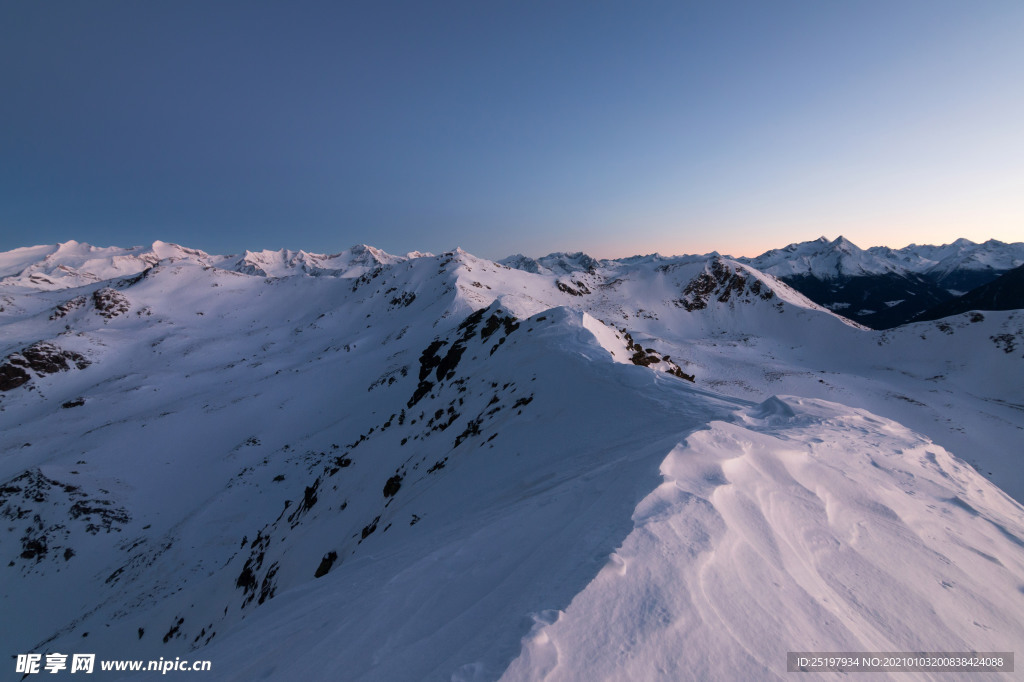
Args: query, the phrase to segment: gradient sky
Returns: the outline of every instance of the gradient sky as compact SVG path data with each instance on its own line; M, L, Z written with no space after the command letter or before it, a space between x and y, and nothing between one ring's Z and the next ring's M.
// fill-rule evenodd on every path
M100 245L134 245L162 239L218 253L283 247L330 253L364 242L398 253L459 247L486 258L580 249L603 258L655 252L752 255L796 241L843 235L861 246L951 242L954 238L1024 240L1024 4L1018 0L662 2L406 1L340 2L17 0L0 8L0 249L74 239Z

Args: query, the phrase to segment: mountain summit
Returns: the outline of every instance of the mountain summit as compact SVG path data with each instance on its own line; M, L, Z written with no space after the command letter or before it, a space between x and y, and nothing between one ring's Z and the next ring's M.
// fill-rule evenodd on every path
M877 329L891 328L915 319L927 309L949 302L971 289L989 282L1013 268L1024 264L1024 243L1007 244L992 239L980 245L963 238L942 246L912 245L896 250L885 247L874 247L863 250L842 236L831 242L822 237L814 241L792 244L782 249L771 250L757 257L739 260L783 280L816 302L855 321Z

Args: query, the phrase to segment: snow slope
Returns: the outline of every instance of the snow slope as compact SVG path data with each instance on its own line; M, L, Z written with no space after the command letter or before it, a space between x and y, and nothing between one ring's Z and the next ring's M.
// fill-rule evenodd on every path
M1024 604L1017 577L1024 568L1019 539L1024 528L1021 508L942 449L893 422L824 401L774 397L696 433L672 450L661 466L663 482L638 505L633 516L634 529L597 576L564 610L546 614L523 640L523 649L501 680L701 679L785 679L784 651L1012 651L1024 633L1019 615ZM927 675L902 674L899 679L930 679Z
M765 678L783 675L786 649L1010 648L1021 636L1024 530L1020 500L1024 319L1015 311L912 325L887 332L869 331L817 306L770 275L720 256L597 261L563 253L528 272L457 251L395 258L369 248L319 261L302 252L263 253L251 274L234 258L175 249L134 272L81 247L92 262L75 270L109 278L63 289L29 280L55 263L47 250L2 255L16 277L3 292L0 363L0 391L0 613L0 639L9 653L91 650L103 658L209 658L217 679L482 679Z

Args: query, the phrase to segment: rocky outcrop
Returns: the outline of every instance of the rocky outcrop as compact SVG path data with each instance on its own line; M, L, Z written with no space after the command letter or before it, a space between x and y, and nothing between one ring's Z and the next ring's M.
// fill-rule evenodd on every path
M128 300L124 295L109 287L105 287L94 292L92 296L94 306L98 313L103 317L109 319L127 312L130 308L130 304Z
M711 260L705 270L688 282L684 289L682 298L672 302L677 306L682 307L690 312L707 308L710 301L715 300L722 303L727 303L733 300L759 298L766 301L774 298L774 292L760 281L737 267L731 266L719 258Z
M60 564L77 555L72 543L85 539L78 531L91 535L119 532L132 519L128 511L106 497L88 492L81 487L47 477L38 469L32 469L0 484L0 514L7 536L12 542L0 544L13 550L14 554L3 554L2 558L11 568L21 562L25 568L41 569L40 563L47 560Z
M61 348L50 342L40 341L6 357L0 367L0 391L8 391L19 387L31 381L33 373L39 376L66 371L72 368L83 369L92 363L81 354Z

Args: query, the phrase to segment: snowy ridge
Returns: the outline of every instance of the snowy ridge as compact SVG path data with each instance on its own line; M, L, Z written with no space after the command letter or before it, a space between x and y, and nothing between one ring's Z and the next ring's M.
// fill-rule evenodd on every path
M835 313L824 306L819 305L774 276L759 271L754 268L739 261L734 261L736 266L755 278L779 297L783 301L792 305L811 310L815 310L832 315L839 319L845 324L861 329L867 328Z
M900 271L900 266L870 251L864 251L848 240L841 236L830 242L824 236L815 241L789 245L782 249L771 250L755 258L745 258L737 259L762 271L780 277L809 274L826 279L841 276L847 277L888 274Z
M743 258L737 259L769 274L782 277L801 275L812 275L820 279L895 274L900 275L915 274L935 276L938 280L956 270L984 270L1005 271L1024 264L1024 242L1008 244L993 239L980 244L961 238L951 244L938 246L912 244L904 248L872 247L865 250L841 236L830 242L824 236L814 241L790 244L786 248L771 250L755 258Z
M328 275L349 278L358 277L377 267L396 264L408 259L403 257L391 255L379 249L364 245L358 245L342 252L328 255L308 253L304 251L293 252L285 249L277 251L246 252L233 266L236 271L251 275L279 277L289 276L299 272L316 276ZM420 257L417 252L409 257Z
M911 264L913 271L936 275L941 278L958 269L1006 271L1024 264L1024 243L1006 243L996 240L991 240L978 244L965 239L959 239L950 244L938 246L920 245L911 245L898 250L889 250L884 247L871 247L868 251L886 255Z
M39 246L17 249L0 255L0 286L16 286L34 289L51 290L77 287L114 278L134 275L163 261L186 261L263 277L282 277L298 274L318 276L358 277L372 269L430 255L412 251L405 257L392 255L368 245L357 245L336 254L320 254L283 249L276 251L265 250L257 252L246 251L242 256L213 256L202 251L156 240L150 247L98 247L73 241L54 246Z
M14 284L43 289L64 288L136 273L162 259L191 259L212 267L225 267L249 274L280 277L300 271L310 274L357 277L370 269L432 254L414 251L399 257L367 245L357 245L336 254L320 254L288 250L249 252L239 256L213 256L197 250L158 241L147 247L98 247L71 241L62 244L27 247L0 254L0 284ZM823 237L810 242L796 243L767 252L758 257L734 259L778 278L809 274L819 278L920 274L942 278L957 270L1004 272L1024 264L1024 243L1007 244L993 239L979 245L963 238L942 246L912 245L897 250L886 247L862 249L843 237L830 241ZM498 261L502 265L536 274L570 275L577 272L594 273L601 268L610 272L624 266L655 265L692 260L693 256L664 256L657 254L607 260L595 259L582 252L571 253L557 252L536 259L517 254ZM719 256L712 252L703 258Z
M781 678L775 647L1000 647L1020 638L1023 529L1019 499L1024 499L1018 444L1024 433L1024 318L1016 311L952 318L879 333L852 325L751 266L718 255L587 262L579 254L559 255L536 274L456 251L405 258L357 248L333 258L298 252L250 254L266 274L236 272L237 260L167 248L133 275L110 264L89 264L98 280L60 289L20 284L0 292L0 517L0 603L6 613L35 615L0 620L0 639L15 651L80 651L84 636L100 658L209 658L219 679L535 679L647 678L660 667L685 679ZM44 252L4 256L19 274ZM749 606L763 617L746 623L739 614Z
M778 277L818 303L851 319L875 329L893 328L916 319L925 311L948 303L965 292L987 283L1024 262L1024 243L1007 244L993 239L979 245L964 239L942 246L909 246L897 251L883 246L863 250L842 237L830 242L823 237L815 241L789 245L783 249L772 250L758 257L739 260Z
M588 272L593 274L599 266L608 266L612 261L599 261L582 252L570 253L556 252L534 260L519 253L497 262L509 267L522 270L536 274L546 274L568 275L577 272Z
M609 670L624 679L786 679L778 659L794 647L826 651L1011 650L1024 634L1018 615L1024 603L1015 578L1024 568L1024 548L1005 539L1024 535L1023 509L933 443L889 421L823 401L775 398L690 436L661 463L664 482L642 501L633 515L635 527L601 572L562 612L542 615L502 680L606 680Z
M16 286L41 290L53 290L77 287L114 278L137 274L163 260L171 261L188 260L212 267L224 263L229 257L209 255L202 251L156 240L150 247L97 247L72 240L55 246L39 246L23 248L0 254L0 286Z

